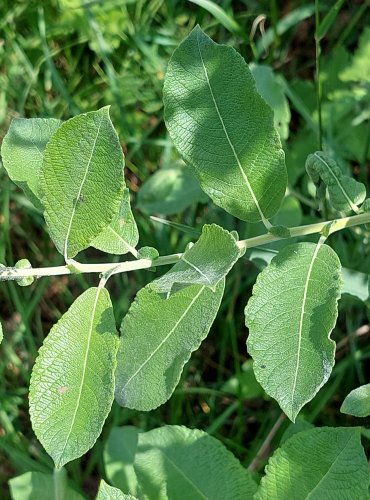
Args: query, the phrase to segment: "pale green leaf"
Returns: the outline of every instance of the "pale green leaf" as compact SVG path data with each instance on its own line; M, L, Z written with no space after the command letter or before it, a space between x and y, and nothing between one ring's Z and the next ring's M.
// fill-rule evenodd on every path
M368 499L368 491L369 475L366 457L361 444L359 428L336 428L322 427L297 433L284 443L282 447L277 450L269 461L255 498L257 500L283 500L292 499L329 500L333 499L350 500L363 500Z
M105 107L97 111L79 115L63 123L48 143L44 153L44 159L41 175L41 197L45 210L45 217L50 234L59 251L68 259L73 257L80 251L88 247L91 243L111 221L118 212L124 186L123 175L124 160L120 143L109 116L109 108Z
M159 257L159 253L157 249L153 247L147 246L143 247L141 247L138 251L137 257L140 259L147 259L154 260L158 258Z
M56 466L60 467L83 454L91 448L100 434L105 420L110 410L114 397L114 374L118 344L118 340L112 306L108 292L102 288L90 288L79 297L51 330L39 352L32 374L30 388L30 413L34 432L46 450L52 457Z
M137 252L135 248L139 240L139 236L137 226L131 210L129 190L126 188L124 191L123 196L118 214L116 214L112 222L92 241L91 245L96 248L104 252L111 254L124 254L129 252L136 256Z
M210 0L187 0L203 8L209 12L215 19L227 29L231 32L236 34L240 34L242 30L240 26L236 21L230 14L226 13L224 9L217 4L217 2Z
M116 376L116 400L122 406L144 411L148 411L157 407L169 399L179 381L184 365L207 335L218 311L224 290L224 280L221 280L213 292L209 287L198 285L189 286L165 299L155 292L150 284L140 290L122 324Z
M137 207L149 214L157 213L163 215L171 215L180 213L189 206L199 201L206 201L207 199L201 189L197 180L191 171L185 167L175 167L165 168L159 170L149 177L140 188L138 195L138 202Z
M352 415L358 417L368 417L370 414L370 384L366 384L355 389L350 392L346 397L340 409L341 412L347 414Z
M331 204L336 210L346 212L353 211L358 213L358 205L362 203L366 197L366 189L364 185L351 177L344 175L334 160L320 150L309 155L306 162L306 169L309 175L316 186L320 187L320 179L324 182L327 187Z
M263 65L251 64L250 69L255 80L258 91L267 103L274 111L274 125L279 134L282 139L287 139L289 135L289 124L291 116L288 101L285 95L283 85L276 76L270 66Z
M114 428L108 440L105 455L106 468L108 477L112 483L144 500L203 500L207 499L218 500L251 500L256 490L256 485L250 474L224 446L221 442L200 430L177 426L165 426L145 433L136 433L136 440L132 440L132 428ZM127 467L130 462L132 472L127 475Z
M340 296L341 284L341 266L336 253L327 245L316 245L312 243L299 243L286 246L259 275L253 289L253 295L245 309L246 323L249 329L248 350L254 361L254 370L258 381L269 395L276 399L284 412L293 422L302 407L313 398L329 377L334 363L335 344L329 337L337 319L337 302Z
M136 497L135 497L131 495L124 494L120 489L113 487L109 485L103 480L101 480L96 500L136 500Z
M1 322L0 323L0 345L3 339L3 330Z
M42 205L39 199L40 195L39 186L40 173L43 160L43 154L47 143L62 123L60 120L54 119L35 118L29 119L17 118L12 121L9 129L3 141L1 149L1 153L4 166L11 180L17 184L22 189L33 204L38 208L42 210Z
M15 269L29 269L33 267L28 259L20 259L15 265ZM23 287L31 285L34 281L34 277L30 276L31 277L27 277L21 278L20 280L16 280L18 285Z
M74 490L67 484L64 497L62 498L55 493L53 476L54 475L40 472L28 472L10 480L9 483L10 491L12 500L84 500L83 496Z
M171 137L176 147L186 162L193 170L203 189L215 203L236 217L252 222L269 219L278 209L284 195L287 179L283 153L279 137L273 125L273 112L257 91L255 82L246 63L233 48L216 44L197 26L175 51L170 61L165 79L164 90L165 120Z
M177 263L164 275L152 283L153 288L160 293L173 292L186 286L193 284L205 285L212 287L216 285L220 280L226 276L240 256L240 250L237 245L234 236L228 231L215 224L203 226L202 233L198 241L183 253L181 260Z
M350 63L346 65L345 69L340 73L339 77L343 82L354 81L368 83L370 79L370 28L368 25L362 33L359 39L358 47L355 52L352 58Z

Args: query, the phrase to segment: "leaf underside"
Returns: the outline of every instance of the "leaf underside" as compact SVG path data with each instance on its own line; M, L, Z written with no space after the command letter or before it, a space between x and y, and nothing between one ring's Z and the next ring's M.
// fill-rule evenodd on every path
M236 217L250 222L265 221L277 211L284 195L287 179L284 157L279 137L274 127L273 112L257 91L255 82L246 63L233 48L216 44L197 26L175 51L169 63L164 86L165 119L167 128L176 147L186 162L193 170L203 189L215 203Z
M52 457L57 467L61 467L68 462L82 455L91 448L100 434L104 422L110 410L114 397L114 374L118 344L118 340L112 306L107 290L99 288L90 288L79 297L51 330L39 352L32 374L30 388L30 413L34 432L46 450Z
M334 251L326 245L316 245L312 243L300 243L286 246L260 274L253 289L253 295L245 309L246 323L249 329L248 350L254 361L254 369L257 379L268 394L277 400L282 409L293 422L301 408L312 399L329 377L334 363L335 344L329 337L337 319L337 302L340 296L341 286L341 268L339 260Z
M120 344L116 374L116 400L122 406L143 411L152 410L168 400L179 381L184 365L189 359L192 352L196 350L207 335L218 311L224 290L224 280L221 280L213 292L208 286L193 285L183 289L165 299L153 290L150 284L140 290L122 322Z

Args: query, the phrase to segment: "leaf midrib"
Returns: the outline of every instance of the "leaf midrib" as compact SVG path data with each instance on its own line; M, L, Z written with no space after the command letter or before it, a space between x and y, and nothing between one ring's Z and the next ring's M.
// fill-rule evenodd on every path
M64 249L64 257L67 262L68 259L68 241L72 226L73 219L76 211L77 205L79 201L85 181L86 181L87 176L95 149L100 130L104 118L102 115L92 147L90 156L86 166L85 172L82 181L77 195L75 201L72 211L66 235Z
M151 353L148 357L139 367L134 373L128 380L122 388L121 391L123 395L125 390L130 383L147 364L159 350L167 341L182 321L186 316L195 302L201 294L205 288L205 286L202 286L198 293L197 293L183 313L167 335L166 336Z
M63 456L73 429L75 423L81 400L83 387L85 383L85 379L87 367L87 361L89 353L91 341L93 327L96 310L97 305L100 292L103 288L97 288L97 291L92 311L91 319L89 329L87 341L86 351L84 361L82 366L82 370L81 381L78 395L74 413L72 418L71 425L59 458L59 462L61 461Z
M265 216L261 208L254 192L247 176L242 167L240 160L232 142L227 131L226 127L219 109L209 78L206 66L205 65L202 54L199 41L199 33L197 33L197 45L201 61L205 76L215 108L220 121L227 140L234 156L243 179L260 215L261 219L267 228L273 227L271 225Z

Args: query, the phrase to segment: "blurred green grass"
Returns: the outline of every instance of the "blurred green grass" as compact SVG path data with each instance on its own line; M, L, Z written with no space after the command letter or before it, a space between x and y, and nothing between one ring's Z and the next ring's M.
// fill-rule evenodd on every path
M119 134L126 157L126 179L134 199L142 183L160 167L171 165L177 158L163 124L162 85L168 59L176 46L197 22L216 40L233 45L250 62L269 64L284 77L290 95L292 112L291 135L287 142L288 160L294 164L291 189L309 196L307 184L294 170L304 154L306 133L309 127L316 127L315 98L312 82L314 70L314 23L312 2L243 1L197 2L152 0L108 0L104 1L56 0L45 2L5 1L0 6L0 141L4 135L12 118L40 116L66 119L76 114L111 104L112 118ZM77 487L92 495L99 476L104 476L101 447L112 426L130 424L149 429L164 424L181 424L207 430L223 441L248 466L280 415L278 405L265 397L247 399L240 384L234 394L222 392L223 384L231 378L242 378L242 365L247 359L243 310L258 270L249 260L240 261L229 277L224 300L216 322L209 336L185 368L180 384L169 402L153 412L142 413L120 408L115 404L99 440L88 456L67 466L69 473ZM30 373L39 347L50 328L83 290L96 283L96 277L79 275L68 278L46 278L26 289L9 282L0 284L0 313L5 335L0 351L0 498L8 498L7 479L30 470L49 471L53 465L34 437L29 421L27 396ZM306 419L318 425L361 425L361 421L339 414L339 406L344 396L364 379L370 350L362 338L353 333L368 322L366 305L346 295L340 306L341 314L333 336L344 344L331 380L303 412ZM18 259L26 257L35 265L59 265L62 261L45 232L42 218L0 168L0 262L12 265ZM363 7L367 2L351 2L342 13L323 45L324 58L338 47L353 51L370 17ZM186 233L151 221L145 213L135 210L140 233L140 246L153 245L163 254L181 250L191 238ZM210 205L198 204L171 218L174 222L200 228L204 220L216 222L245 236L252 235L257 230L235 220ZM361 230L334 236L332 243L345 265L365 272L369 261L368 235ZM118 325L137 291L154 277L149 271L116 276L109 284ZM302 199L303 223L318 217ZM81 258L102 261L108 257L89 249ZM322 1L320 7L324 14L333 3ZM366 153L362 167L367 171L369 164ZM288 424L284 421L274 444ZM308 144L314 148L315 134ZM352 168L354 159L345 159Z

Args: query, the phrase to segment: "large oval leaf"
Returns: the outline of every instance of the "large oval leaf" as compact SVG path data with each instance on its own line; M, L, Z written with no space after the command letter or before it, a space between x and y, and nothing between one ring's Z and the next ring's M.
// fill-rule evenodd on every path
M224 289L224 280L221 280L213 292L208 286L193 285L178 291L166 300L153 290L150 284L139 292L122 324L116 376L116 400L122 406L144 411L154 409L168 400L180 379L181 373L192 352L198 348L201 342L207 335L214 320L220 304Z
M278 135L274 127L273 112L257 91L255 82L246 63L233 48L216 44L197 26L175 51L170 61L165 79L164 90L165 120L172 140L185 161L192 167L202 187L215 203L240 219L253 222L262 220L266 222L278 209L284 195L287 179L283 153Z
M219 500L251 500L256 490L256 485L250 474L224 446L221 442L202 431L181 426L165 426L141 434L133 427L114 428L109 437L104 455L107 475L112 484L144 500L202 500L206 499Z
M257 379L268 394L276 399L289 418L294 421L301 407L312 399L329 377L334 363L335 344L329 337L337 319L337 302L340 296L341 286L341 266L336 254L328 245L316 245L312 243L300 243L286 246L260 274L253 289L253 295L246 308L246 324L249 329L248 350L254 361L254 369Z
M111 407L114 397L114 374L118 344L118 340L112 306L108 292L101 288L90 288L79 297L51 330L39 352L32 374L30 388L30 413L34 432L46 450L52 457L57 467L61 467L68 462L80 456L92 447L101 432L102 427Z
M42 210L42 205L39 199L40 194L39 191L40 173L43 161L43 155L47 143L62 123L61 121L56 119L34 118L29 119L19 118L15 118L12 122L2 144L1 153L4 166L10 178L14 182L21 188L36 207Z
M361 444L359 428L333 428L323 427L300 432L294 435L279 448L270 459L255 498L259 500L275 500L298 499L323 500L330 499L353 500L368 499L369 474L366 457Z
M41 176L41 191L42 201L45 208L45 217L51 237L59 250L67 259L73 257L80 251L89 246L91 242L112 220L118 212L124 186L123 175L123 155L118 138L109 116L109 108L105 107L95 112L91 112L77 116L63 123L49 141L45 150Z

